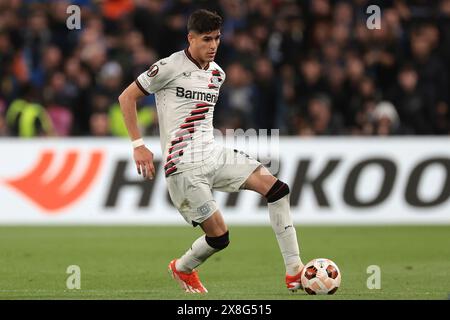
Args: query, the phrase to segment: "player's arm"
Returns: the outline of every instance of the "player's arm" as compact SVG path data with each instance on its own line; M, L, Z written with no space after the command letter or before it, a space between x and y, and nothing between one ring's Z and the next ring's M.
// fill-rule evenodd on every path
M128 133L132 141L141 139L141 134L138 126L138 122L136 104L137 100L145 96L144 92L139 88L135 82L133 82L124 90L118 98L123 116L126 127L127 127ZM155 170L153 162L153 154L144 144L135 148L133 154L138 174L142 174L144 178L152 179L155 175Z

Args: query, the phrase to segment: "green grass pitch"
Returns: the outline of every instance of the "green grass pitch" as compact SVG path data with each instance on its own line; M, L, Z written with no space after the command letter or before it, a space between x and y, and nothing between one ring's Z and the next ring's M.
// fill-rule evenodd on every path
M183 292L167 272L167 262L183 253L200 234L200 230L188 226L166 227L157 226L128 227L0 227L0 299L219 299L258 300L281 299L448 299L450 291L450 226L316 227L297 226L303 263L313 258L324 257L334 260L342 271L342 284L334 296L308 296L305 292L289 293L284 287L284 267L275 237L270 227L230 226L231 244L227 249L215 255L199 268L200 277L210 292L206 295L190 295ZM66 286L67 275L66 270L69 265L78 265L81 269L81 290L69 290ZM371 265L378 265L381 269L381 290L369 290L366 285L369 275L366 268Z

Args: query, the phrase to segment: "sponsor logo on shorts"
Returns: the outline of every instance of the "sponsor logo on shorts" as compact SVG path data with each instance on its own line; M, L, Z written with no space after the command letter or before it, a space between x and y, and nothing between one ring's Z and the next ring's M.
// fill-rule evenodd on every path
M203 205L196 210L201 214L205 214L209 213L210 209L210 208L209 204L205 204Z

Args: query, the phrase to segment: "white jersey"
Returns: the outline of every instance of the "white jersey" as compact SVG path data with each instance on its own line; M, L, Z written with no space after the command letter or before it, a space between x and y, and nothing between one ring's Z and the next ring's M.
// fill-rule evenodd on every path
M155 94L159 124L162 153L165 160L164 165L166 177L176 172L180 172L200 166L205 159L212 154L215 147L213 128L213 116L214 108L218 98L219 90L225 79L225 73L215 62L211 62L203 70L186 49L175 53L168 57L160 60L151 66L149 70L141 74L135 81L139 88L147 95L153 93Z

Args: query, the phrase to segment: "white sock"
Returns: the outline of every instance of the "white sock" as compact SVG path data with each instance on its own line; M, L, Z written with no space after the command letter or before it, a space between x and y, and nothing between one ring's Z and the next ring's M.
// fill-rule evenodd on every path
M286 269L286 273L289 275L295 275L299 272L300 268L303 264L300 258L296 232L292 219L290 211L289 194L274 202L268 203L269 215L271 224L276 236L284 261Z
M189 273L195 268L207 260L210 256L219 251L218 249L213 248L206 242L205 235L204 235L199 238L195 240L191 247L181 258L177 259L175 266L177 270L182 272Z

